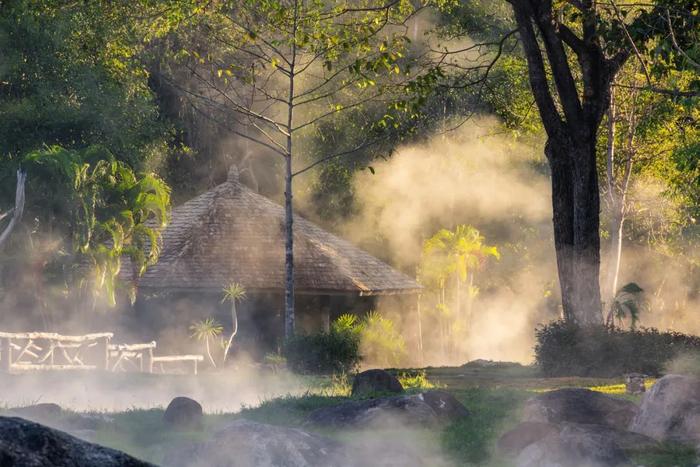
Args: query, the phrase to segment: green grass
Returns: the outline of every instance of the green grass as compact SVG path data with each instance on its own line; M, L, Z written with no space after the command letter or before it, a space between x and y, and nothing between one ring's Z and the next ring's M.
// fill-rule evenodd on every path
M443 430L441 439L444 449L455 462L460 465L472 464L477 465L483 465L494 457L494 445L500 434L517 423L519 409L524 401L533 395L523 390L505 388L499 389L471 388L457 391L453 394L472 412L470 417L452 423Z
M471 416L439 428L425 428L366 431L340 430L318 430L319 434L361 446L365 443L390 442L394 440L410 440L411 446L431 455L442 456L455 465L467 465L496 467L507 466L513 461L497 457L494 447L499 436L518 422L524 401L540 392L563 387L586 387L621 397L621 379L581 378L541 378L533 367L514 365L466 365L454 368L430 368L423 370L393 370L413 393L429 387L438 387L451 393L469 409ZM289 395L266 400L254 407L245 407L237 413L221 413L205 414L202 431L174 431L163 428L163 409L133 410L108 414L115 422L108 427L97 430L95 442L127 452L142 459L158 464L162 461L168 445L204 440L212 433L234 420L242 418L275 425L298 427L313 410L350 400L348 378L317 378L308 378L308 391L301 395ZM672 445L662 445L655 449L629 454L635 465L654 466L694 466L700 464L700 460L693 449Z
M700 465L700 458L694 448L669 444L661 444L658 448L649 450L627 453L634 465L640 465L648 467L695 467Z

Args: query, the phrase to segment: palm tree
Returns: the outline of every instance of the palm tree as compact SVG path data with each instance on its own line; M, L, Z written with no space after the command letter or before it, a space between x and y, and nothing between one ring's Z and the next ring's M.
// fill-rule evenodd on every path
M454 231L442 229L429 239L424 242L421 269L421 279L436 286L438 290L437 310L441 316L448 317L452 313L446 303L446 286L450 278L454 277L455 288L454 301L454 318L452 325L470 320L473 300L479 291L474 284L475 271L481 270L489 256L500 260L500 254L495 246L485 245L484 238L477 229L469 225L458 225ZM462 290L464 282L468 282L468 299L466 317L462 310ZM450 327L448 323L443 323L443 340L446 334L450 335L451 331L444 329Z
M246 292L243 285L234 282L227 287L223 289L224 296L221 302L230 301L231 305L232 332L225 346L223 358L223 363L225 363L234 338L238 330L238 323L236 305L237 301L245 300Z
M454 231L442 229L424 243L424 255L436 255L441 258L440 262L442 263L446 277L454 274L456 287L455 299L457 316L461 316L461 290L464 282L468 280L468 317L471 313L471 302L478 292L474 285L474 278L475 272L481 269L489 257L501 258L496 246L484 245L484 238L477 229L469 225L458 225Z
M195 338L200 341L204 341L206 353L213 367L216 368L216 364L210 349L210 340L220 335L223 330L222 326L212 318L208 318L193 323L190 327L191 337Z

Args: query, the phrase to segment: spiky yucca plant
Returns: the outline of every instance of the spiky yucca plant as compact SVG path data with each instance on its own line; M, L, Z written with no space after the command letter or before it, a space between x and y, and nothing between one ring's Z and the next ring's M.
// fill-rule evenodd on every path
M194 322L190 327L191 337L204 342L206 353L212 366L216 368L216 363L211 353L210 344L210 339L214 339L222 333L223 329L220 323L211 318L206 318L206 319Z
M234 338L238 330L238 323L236 306L238 301L243 301L246 297L246 290L242 284L234 282L223 289L223 294L222 303L229 301L231 302L232 333L226 343L224 350L223 363L225 363Z

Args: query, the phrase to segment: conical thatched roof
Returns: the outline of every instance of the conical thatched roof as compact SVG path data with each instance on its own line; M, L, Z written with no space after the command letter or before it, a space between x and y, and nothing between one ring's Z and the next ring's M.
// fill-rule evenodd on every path
M157 264L150 267L138 281L138 288L180 290L219 290L232 282L242 283L248 291L272 291L284 289L284 211L283 207L252 191L238 181L237 172L234 167L229 175L228 181L173 209L171 222L164 232L160 258ZM414 280L364 251L298 216L294 216L295 290L300 293L334 294L350 293L363 295L409 293L417 292L421 288Z

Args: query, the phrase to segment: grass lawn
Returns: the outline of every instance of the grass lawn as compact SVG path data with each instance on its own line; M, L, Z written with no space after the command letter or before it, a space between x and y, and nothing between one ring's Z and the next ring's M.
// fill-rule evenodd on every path
M429 368L425 370L394 370L414 392L425 386L437 386L454 394L471 412L472 416L439 429L423 429L375 432L331 431L325 430L320 434L360 445L365 442L382 441L410 436L412 446L421 446L428 456L441 456L452 465L507 466L510 462L494 454L494 445L500 434L517 423L523 402L539 392L564 387L586 387L620 396L624 389L621 380L585 378L539 378L533 368L516 365L468 366L457 368ZM99 430L94 437L95 442L125 451L140 458L156 463L161 462L169 445L192 440L204 440L212 432L233 420L243 418L271 424L298 427L310 412L320 407L332 405L348 400L348 381L343 379L313 378L306 381L310 390L303 394L275 397L236 412L209 413L205 415L204 430L196 432L176 432L165 430L162 424L163 409L131 410L108 414L115 419L110 428ZM663 446L651 452L629 453L638 466L694 466L700 464L700 460L693 450L675 446Z

